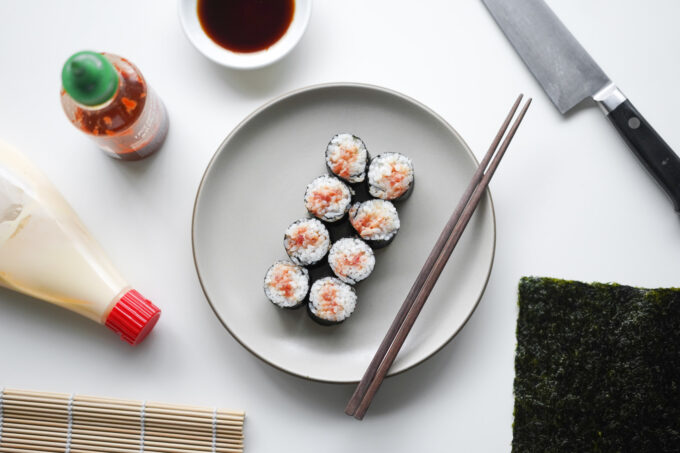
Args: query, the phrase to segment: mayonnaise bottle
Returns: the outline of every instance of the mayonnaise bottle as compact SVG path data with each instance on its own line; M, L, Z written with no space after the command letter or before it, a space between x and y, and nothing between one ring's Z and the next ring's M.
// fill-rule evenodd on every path
M130 286L114 267L100 246L91 236L74 211L43 173L39 170L23 155L8 145L0 142L0 285L69 309L108 327L129 343L135 345L142 341L155 325L160 315L160 310Z

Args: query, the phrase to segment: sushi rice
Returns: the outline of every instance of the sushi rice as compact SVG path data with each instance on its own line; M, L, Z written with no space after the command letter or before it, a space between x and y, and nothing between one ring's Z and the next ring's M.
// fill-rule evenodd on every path
M305 206L310 213L321 220L328 222L334 222L339 220L348 212L351 202L352 192L349 187L338 178L325 175L316 178L307 185L304 198Z
M351 184L363 182L365 179L368 162L368 153L365 144L360 138L348 133L336 134L327 146L326 153L326 163L329 170L335 175Z
M373 271L375 264L375 257L373 251L370 246L360 239L356 238L342 238L333 244L330 250L328 261L331 268L336 276L345 283L352 285L368 277Z
M296 264L304 266L316 264L325 257L330 247L330 239L329 232L321 221L314 219L304 218L292 223L287 229L284 235L284 247L290 258Z
M374 199L359 203L355 203L350 210L349 216L350 222L362 239L369 241L375 241L388 242L392 240L397 233L400 227L400 222L396 208L391 202L379 199Z
M268 270L264 279L264 290L265 294L270 301L281 308L295 308L301 305L307 295L309 288L309 273L305 268L285 260L281 260L274 263Z
M352 314L356 306L357 298L354 288L334 277L326 277L314 282L310 291L308 311L313 319L323 324L336 324L344 321Z
M401 154L389 152L381 154L373 158L370 163L368 172L369 192L373 197L388 200L395 200L403 198L409 194L414 182L414 171L411 159Z

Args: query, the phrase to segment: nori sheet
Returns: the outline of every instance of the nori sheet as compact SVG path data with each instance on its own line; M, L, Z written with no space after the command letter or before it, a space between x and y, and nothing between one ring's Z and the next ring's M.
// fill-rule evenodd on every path
M516 453L533 452L680 452L680 289L643 289L615 284L591 284L547 278L523 277L519 285L519 314L516 333L517 337L514 390L515 400L512 451Z

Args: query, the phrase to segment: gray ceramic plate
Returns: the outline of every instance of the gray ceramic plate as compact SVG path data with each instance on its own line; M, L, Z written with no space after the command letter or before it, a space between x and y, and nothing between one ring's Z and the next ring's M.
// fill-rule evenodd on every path
M309 87L280 97L257 110L234 129L221 145L206 169L195 201L192 236L196 268L207 299L224 326L249 351L271 365L289 373L314 380L339 383L358 382L478 163L464 141L442 118L418 102L396 92L372 86L352 84L335 84ZM402 228L390 247L377 251L375 273L357 287L358 307L348 321L333 327L321 327L309 319L305 310L279 310L264 297L262 283L265 272L275 260L287 258L282 244L283 232L290 223L306 214L302 200L306 184L324 172L324 149L330 138L337 132L350 132L362 137L372 155L388 151L401 152L413 159L417 182L412 196L398 207ZM491 269L495 247L495 221L491 199L487 192L392 368L391 375L416 366L444 346L464 325L481 298Z

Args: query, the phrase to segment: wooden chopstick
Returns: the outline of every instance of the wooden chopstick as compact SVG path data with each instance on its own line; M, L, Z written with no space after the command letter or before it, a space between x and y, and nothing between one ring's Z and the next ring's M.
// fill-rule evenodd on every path
M450 218L436 243L372 361L345 409L345 413L359 419L363 418L372 400L398 353L451 254L461 236L524 116L532 100L528 100L497 153L496 149L519 105L523 95L519 95L488 151L471 180L456 209ZM488 165L495 153L497 157Z
M393 342L399 328L405 319L417 294L430 273L448 238L451 234L471 196L482 178L487 167L514 115L522 98L520 93L483 159L478 166L456 208L450 217L416 279L389 329L345 409L346 415L354 415L369 386L389 348Z

